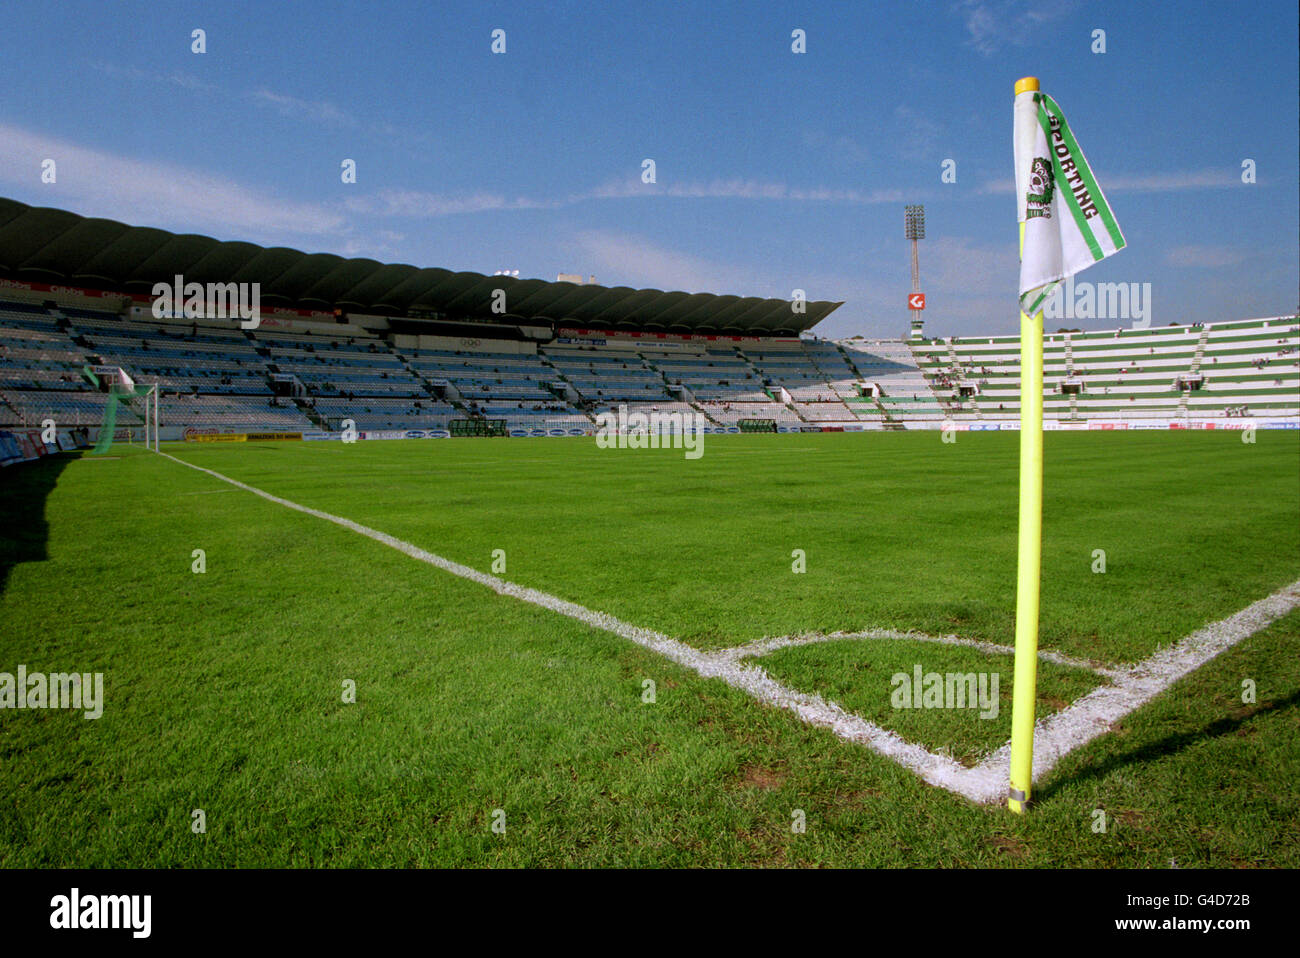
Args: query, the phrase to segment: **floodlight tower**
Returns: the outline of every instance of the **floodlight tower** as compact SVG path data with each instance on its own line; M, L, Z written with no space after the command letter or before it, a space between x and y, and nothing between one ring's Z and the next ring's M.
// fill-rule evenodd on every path
M923 338L923 323L922 312L925 306L925 297L920 287L918 241L925 238L925 215L923 205L906 205L905 210L905 237L910 241L912 290L908 298L910 321L910 336L914 341Z

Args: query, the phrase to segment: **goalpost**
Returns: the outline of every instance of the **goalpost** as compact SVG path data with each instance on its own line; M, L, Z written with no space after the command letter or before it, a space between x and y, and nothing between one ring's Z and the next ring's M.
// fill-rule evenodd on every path
M113 444L116 425L118 406L124 403L131 409L137 400L141 401L143 415L145 448L159 452L159 384L136 384L130 375L119 366L84 366L82 372L85 379L108 396L103 416L93 453L105 454Z
M147 392L143 393L144 403L144 437L146 450L159 451L158 429L159 421L159 388L157 383L147 386ZM151 428L152 430L152 447L151 444ZM137 390L136 395L140 395Z

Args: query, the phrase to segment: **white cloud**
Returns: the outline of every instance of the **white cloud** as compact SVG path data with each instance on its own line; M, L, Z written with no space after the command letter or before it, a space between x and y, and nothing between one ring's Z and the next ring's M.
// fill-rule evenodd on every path
M582 270L596 273L604 284L786 298L794 287L805 289L810 300L844 301L844 305L815 328L820 336L846 336L859 333L872 337L905 335L908 319L905 300L908 284L905 256L892 264L871 260L865 273L787 271L768 263L727 263L669 248L644 237L611 231L595 230L578 233L568 251L572 262L582 263ZM1013 235L1005 244L984 244L965 237L945 237L922 243L922 285L929 295L928 321L944 331L1003 331L1016 328L1016 299L1017 253Z
M1168 264L1176 267L1217 269L1237 265L1245 261L1248 257L1245 252L1231 247L1219 245L1185 245L1169 249L1164 257Z
M329 101L321 100L307 100L263 88L259 88L246 94L255 105L275 110L283 116L336 129L359 130L370 136L408 146L431 143L433 138L428 132L418 129L407 129L382 119L363 119Z
M1005 243L983 243L967 237L946 236L921 242L921 285L927 296L926 327L944 335L969 332L977 333L1014 330L1018 319L1016 304L1017 251L1013 232ZM843 277L826 288L831 298L845 300L845 305L825 321L822 335L850 335L858 333L872 337L898 337L906 334L909 318L905 303L910 286L905 256L884 260L872 259L869 275Z
M349 197L345 202L346 208L355 213L393 217L411 217L426 218L503 210L554 208L558 203L547 203L523 197L510 198L500 193L483 192L454 196L415 190L400 190L384 189L368 195Z
M304 99L263 87L240 94L257 106L274 110L285 117L336 129L360 130L372 136L393 140L409 145L431 143L434 137L422 129L407 129L385 120L359 117L329 101ZM164 73L103 61L88 61L91 68L110 77L178 87L192 92L213 94L223 92L220 87L180 71Z
M367 194L350 193L336 204L289 201L212 173L160 161L140 160L0 123L0 182L27 193L36 188L43 195L34 202L128 222L265 242L286 242L285 237L331 236L351 251L358 241L350 224L350 216L422 219L496 211L553 209L593 200L669 197L851 204L901 203L904 194L896 190L862 190L819 187L795 187L771 181L732 178L664 186L641 184L637 177L552 199L483 191L452 195L416 190L387 189ZM262 90L257 96L262 103L327 122L350 123L348 115L325 103L301 101ZM47 157L57 161L58 183L45 189L38 187L41 163ZM688 277L708 274L685 270L679 273Z
M332 104L324 101L309 101L278 93L262 88L248 94L258 104L274 108L283 115L338 126L356 126L357 122L354 117Z
M108 76L142 80L153 83L171 85L197 92L208 92L216 89L214 86L191 75L178 71L164 74L129 66L100 61L89 61L89 67Z
M581 263L583 271L595 273L604 286L620 285L754 297L789 299L796 288L804 290L809 301L844 301L846 305L832 315L825 335L847 334L867 329L877 317L904 314L904 300L886 284L865 275L791 269L780 264L749 262L743 263L725 262L666 247L645 237L608 230L588 230L577 233L565 249L570 262Z
M858 205L899 202L903 194L897 190L863 190L816 187L796 187L778 182L739 178L717 179L704 182L675 182L667 184L643 184L638 177L610 181L592 190L570 195L566 202L575 203L593 199L622 199L664 197L698 199L733 199L844 203Z
M49 195L38 204L73 209L82 214L112 218L136 225L146 224L193 232L234 233L238 238L276 241L285 235L316 236L335 234L347 225L344 216L322 204L285 201L219 176L173 164L139 160L82 146L0 123L0 182ZM49 186L38 185L42 163L48 157L57 164L57 183Z
M867 191L818 187L794 187L781 183L749 179L720 179L696 183L643 184L637 176L625 179L611 180L590 190L575 192L559 198L541 198L487 191L453 195L414 190L381 190L375 193L347 198L345 205L351 212L392 217L438 217L490 211L556 209L589 201L662 198L695 199L730 199L828 203L859 205L902 202L903 192L896 190Z
M1159 192L1232 187L1241 185L1240 177L1234 172L1211 170L1162 173L1137 176L1120 176L1102 185L1104 189L1111 189L1116 191Z
M1071 0L960 0L952 8L962 19L971 46L985 56L991 56L1005 46L1025 46L1045 41L1045 26L1069 14L1075 5ZM1055 33L1048 31L1046 37L1052 37Z
M1006 242L994 244L981 244L964 237L941 237L921 242L921 261L923 285L945 290L954 295L1004 294L1009 296L1008 301L1014 309L1015 291L1019 269L1015 234L1011 231Z
M759 279L755 271L669 249L642 237L605 230L587 230L576 234L573 244L587 271L610 277L609 285L647 286L667 290L722 292L750 296L771 296L770 282L762 282L763 291L758 291Z

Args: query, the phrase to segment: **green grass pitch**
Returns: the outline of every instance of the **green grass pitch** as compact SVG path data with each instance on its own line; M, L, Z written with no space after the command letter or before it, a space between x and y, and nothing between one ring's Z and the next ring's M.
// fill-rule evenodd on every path
M1224 653L1068 757L1037 785L1035 806L1023 818L934 788L894 762L613 635L453 576L331 523L285 508L167 459L118 445L107 459L62 457L4 471L0 550L0 670L104 672L104 717L54 710L0 711L0 866L90 866L1300 866L1300 614L1294 612ZM592 440L459 440L339 443L174 444L163 451L301 504L343 516L487 573L502 549L504 577L711 651L789 634L889 628L1008 644L1014 640L1017 435L914 433L706 436L703 458L688 461L679 450L599 450ZM1041 645L1078 659L1130 664L1300 578L1300 435L1261 431L1252 445L1235 433L1047 433ZM1011 660L961 646L840 641L780 650L758 660L774 677L968 764L1003 743L1010 731ZM890 675L920 665L927 671L999 671L1003 711L990 722L961 710L901 711L890 707ZM1064 707L1102 680L1090 672L1044 664L1039 714ZM192 572L193 550L205 550L206 572ZM207 832L192 831L192 810L203 809ZM1241 701L1246 678L1257 683L1256 702ZM657 683L654 703L641 701L646 678ZM342 701L346 680L356 682L356 703Z

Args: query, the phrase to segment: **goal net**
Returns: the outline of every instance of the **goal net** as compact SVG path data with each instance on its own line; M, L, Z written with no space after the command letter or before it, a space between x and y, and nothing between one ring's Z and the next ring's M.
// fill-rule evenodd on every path
M157 448L157 391L154 385L136 384L130 375L119 366L85 366L83 370L83 377L93 386L106 394L104 413L93 453L102 455L111 449L116 431L119 406L126 404L127 408L138 415L144 422L144 436L146 447Z

